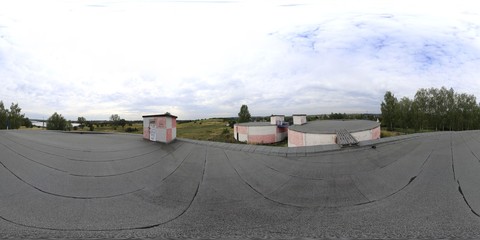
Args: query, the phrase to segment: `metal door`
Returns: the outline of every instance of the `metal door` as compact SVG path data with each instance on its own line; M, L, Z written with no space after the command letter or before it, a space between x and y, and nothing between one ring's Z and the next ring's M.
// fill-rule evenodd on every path
M156 132L156 127L154 123L150 123L150 128L149 126L150 132L150 141L156 141L157 139L156 134L157 130Z

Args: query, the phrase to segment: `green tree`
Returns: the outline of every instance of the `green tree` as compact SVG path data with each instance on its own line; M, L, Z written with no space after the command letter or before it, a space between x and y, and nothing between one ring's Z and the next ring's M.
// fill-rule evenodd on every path
M95 128L93 123L92 122L88 122L87 124L89 128L90 131L94 131L94 127Z
M398 101L393 94L389 91L387 91L384 96L384 102L381 103L382 120L382 124L387 127L388 130L393 131L395 127L396 116L397 110L396 111Z
M47 130L68 130L69 126L69 125L67 121L62 115L56 112L50 116L47 120ZM71 123L70 124L71 126Z
M0 129L6 129L7 127L8 110L9 109L5 109L3 102L4 101L0 101Z
M475 96L463 93L456 95L456 118L457 116L456 130L468 130L475 129L476 123L475 119L478 119L478 107Z
M452 131L454 126L455 118L456 107L455 104L455 93L453 89L454 88L451 88L443 94L445 94L445 100L446 114L445 123L443 129L448 128L448 130Z
M416 120L414 125L416 130L422 130L428 127L428 113L429 115L428 99L429 99L427 90L422 88L422 89L417 90L414 100L414 115Z
M110 118L111 123L114 129L115 131L116 129L116 128L120 123L121 118L120 117L118 114L112 114Z
M27 117L23 119L23 126L25 126L27 128L32 128L33 126L32 122L31 121L28 117Z
M128 122L124 119L120 119L118 122L118 123L122 128L123 130L124 128L127 123Z
M348 117L346 113L333 113L333 112L329 115L329 119L334 119L338 120L343 119L347 119Z
M77 121L79 124L79 129L80 127L83 131L83 129L86 125L87 121L85 117L79 117L78 116Z
M227 142L234 142L235 140L233 136L233 134L229 128L224 128L221 133L219 137L222 140L220 141Z
M464 93L456 93L452 88L448 89L444 87L439 88L420 89L416 92L414 100L412 101L405 97L397 103L395 119L393 125L395 127L409 128L414 127L415 131L427 129L441 131L449 130L454 131L480 129L480 105L478 104L475 96ZM382 114L387 110L387 100L382 103ZM392 100L393 94L386 96L386 98ZM390 128L390 124L384 124Z
M250 121L251 117L250 112L249 114L248 106L246 105L242 105L238 114L239 119L238 120L239 123L248 122Z
M234 120L229 120L228 123L230 128L234 128L234 126L236 123L236 121Z
M401 128L406 129L413 127L412 121L413 119L413 102L407 97L402 97L398 103L396 117L397 115L397 126Z
M444 93L443 95L441 89L431 88L428 90L429 94L429 101L430 117L431 123L433 128L437 131L442 128L442 124L443 120L446 116L446 110L444 106Z
M21 114L21 109L18 105L18 103L16 104L12 103L10 107L10 110L8 115L10 126L8 126L12 129L19 129L22 124L24 116L25 115Z

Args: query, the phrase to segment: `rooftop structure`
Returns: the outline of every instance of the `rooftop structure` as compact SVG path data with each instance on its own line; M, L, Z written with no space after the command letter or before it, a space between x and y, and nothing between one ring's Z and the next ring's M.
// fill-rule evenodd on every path
M148 115L143 116L143 138L152 141L165 143L169 143L176 139L176 118L178 117L167 113L166 114Z
M272 115L269 122L255 122L239 123L234 125L234 137L237 141L246 142L252 144L269 144L277 142L283 141L287 136L288 123L284 123L284 115Z
M295 124L289 127L288 136L288 147L309 146L331 144L354 145L361 141L376 139L380 138L380 123L374 121L364 120L316 120L318 121L307 122L300 124Z
M291 117L293 117L293 125L302 125L306 123L307 122L306 115L307 114L295 114Z

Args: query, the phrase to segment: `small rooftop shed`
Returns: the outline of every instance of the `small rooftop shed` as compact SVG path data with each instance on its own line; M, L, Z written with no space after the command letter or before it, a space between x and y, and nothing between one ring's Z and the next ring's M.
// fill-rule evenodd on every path
M172 115L168 113L164 114L148 115L143 116L143 138L152 141L165 143L169 143L176 139L176 120L177 116Z

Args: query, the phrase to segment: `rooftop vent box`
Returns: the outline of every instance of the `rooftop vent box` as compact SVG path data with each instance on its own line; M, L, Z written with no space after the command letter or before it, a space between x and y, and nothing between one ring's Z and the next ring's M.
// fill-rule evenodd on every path
M307 114L294 114L293 117L293 125L302 125L306 123L307 122L306 115Z

